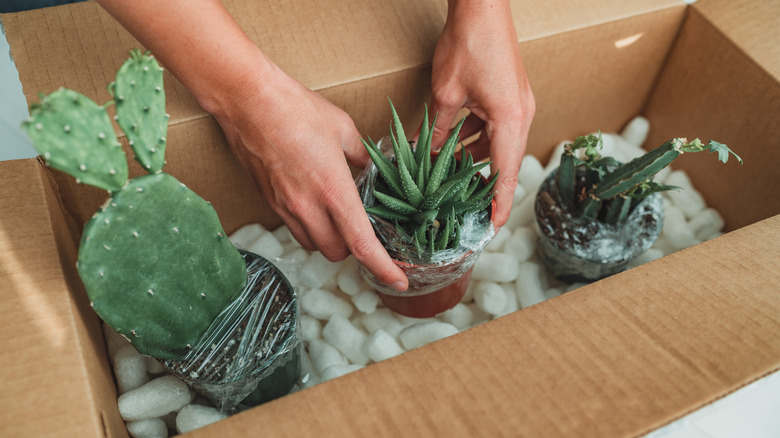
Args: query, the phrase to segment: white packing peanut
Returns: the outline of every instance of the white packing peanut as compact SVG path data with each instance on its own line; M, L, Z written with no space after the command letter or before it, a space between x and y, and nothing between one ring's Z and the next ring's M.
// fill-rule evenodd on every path
M191 404L182 408L179 412L176 418L176 429L178 433L183 434L219 421L227 417L227 415L212 407Z
M316 339L308 343L308 351L314 367L319 375L321 375L324 369L335 364L347 364L348 361L341 352L333 346L321 339Z
M193 393L185 382L171 375L167 375L155 379L138 388L134 389L123 394L118 399L118 406L120 414L125 421L130 421L161 417L173 411L179 410L193 399Z
M672 247L677 250L687 248L699 243L688 225L684 215L675 205L665 202L664 222L662 227L662 231L666 241Z
M474 313L468 305L459 302L457 305L442 313L439 317L443 322L446 322L451 324L461 331L470 327L474 321Z
M486 280L498 282L507 282L515 280L518 275L518 260L509 254L503 253L483 253L475 263L472 272L472 278L478 280Z
M681 188L677 190L671 190L663 192L666 197L684 214L687 219L691 218L701 211L706 207L706 203L701 195L693 186L690 180L685 172L681 170L674 170L668 174L664 180L664 184L668 185L677 186Z
M282 225L271 231L271 232L281 244L285 244L290 243L294 245L291 235L287 226L286 225Z
M657 248L649 248L648 250L631 260L629 263L630 266L635 267L663 257L664 254L663 251Z
M544 178L546 174L543 167L537 158L532 155L525 155L522 160L520 170L518 176L518 181L527 191L532 193L536 191Z
M364 290L369 289L359 270L359 262L353 257L348 257L343 263L337 275L337 283L340 290L346 294L353 296Z
M375 362L379 362L404 353L404 349L399 345L394 336L379 328L366 338L363 348L366 355Z
M497 317L507 315L514 312L519 310L520 308L519 304L513 283L504 283L500 285L504 290L507 298L506 303L504 307L499 313L495 315Z
M696 214L689 220L688 224L695 237L699 240L703 241L708 240L719 233L725 225L725 222L721 215L714 209L708 207Z
M629 122L620 133L621 137L633 145L640 147L645 143L649 130L649 120L642 116L637 116Z
M305 261L309 258L309 252L303 248L297 247L289 253L285 253L284 256L285 260L297 263L301 267Z
M513 197L513 206L518 205L527 195L528 197L529 192L523 185L519 184L518 184L515 189Z
M240 228L230 235L229 239L233 245L240 249L248 249L249 246L267 232L259 223L251 223Z
M561 287L553 287L545 290L544 292L545 300L550 299L560 295L563 291Z
M326 368L323 372L322 377L322 381L325 381L337 378L358 370L364 367L364 365L356 364L336 364Z
M487 313L479 307L476 303L472 302L472 303L466 305L471 311L473 315L473 321L472 326L478 325L491 320L491 315Z
M667 240L662 230L660 237L652 244L651 248L660 250L664 255L670 254L678 250L670 244Z
M319 376L319 373L315 367L310 355L306 349L302 349L301 354L301 373L300 373L302 380L306 378L304 377L308 374L312 376Z
M369 290L365 290L353 296L351 300L353 304L360 312L364 313L369 314L375 311L379 303L379 299L377 295L373 292Z
M519 265L519 274L515 283L518 300L522 308L526 308L545 300L544 290L541 267L537 263L528 261Z
M350 317L353 311L353 306L348 302L329 291L321 289L312 289L301 296L300 301L301 308L308 314L313 317L322 320L327 320L336 314L344 316L346 318Z
M114 358L114 372L117 382L118 390L120 394L140 387L149 381L145 356L141 355L132 345L128 344L116 351Z
M526 261L534 254L538 240L538 236L533 228L523 226L515 229L509 239L505 242L503 250L508 254L516 258L520 262Z
M317 319L311 316L307 315L301 315L300 319L301 333L301 337L304 341L308 342L312 340L321 338L322 323Z
M162 419L158 418L130 421L126 423L127 430L131 437L136 438L165 438L169 436L166 424Z
M620 161L622 160L622 151L619 151L616 135L607 133L601 133L602 143L602 147L598 152L603 156L611 156L615 158ZM592 134L598 136L600 133L596 132Z
M392 336L397 337L404 327L396 317L394 313L388 309L384 308L379 308L373 313L363 315L361 319L363 325L370 334L377 330L383 330Z
M647 152L639 146L637 146L627 141L620 136L615 136L616 146L616 150L619 151L619 155L615 158L623 162L628 162L638 157L643 155Z
M435 322L439 320L435 317L422 318L410 317L399 314L397 314L396 317L403 326L406 327L417 324L423 322Z
M273 233L267 232L249 244L249 246L245 249L263 257L271 259L280 257L283 253L283 247Z
M507 302L507 296L502 286L497 283L489 281L480 281L475 289L474 296L474 300L478 307L485 311L487 313L494 316L500 314L506 306Z
M507 238L511 236L512 232L508 227L502 227L495 235L485 248L485 252L495 252L500 251L505 242Z
M303 264L300 277L303 284L312 289L320 288L327 283L330 278L334 276L340 267L340 263L335 263L328 260L319 252L313 252L307 260Z
M131 345L129 341L107 324L103 323L103 331L107 349L108 356L112 364L117 351L124 346Z
M322 331L323 339L335 347L348 358L351 363L364 365L368 363L369 359L362 349L364 343L367 337L366 333L354 326L346 317L337 314L332 316Z
M534 209L536 194L538 187L537 190L533 190L532 195L527 196L516 205L512 207L510 216L504 227L513 230L521 226L528 226L532 225L535 219L535 213Z
M454 325L448 323L437 321L428 321L412 325L405 328L399 335L401 343L406 350L411 350L436 341L453 335L460 332Z
M148 373L154 375L158 374L162 374L165 370L162 364L156 359L152 357L148 356L144 356L146 367Z

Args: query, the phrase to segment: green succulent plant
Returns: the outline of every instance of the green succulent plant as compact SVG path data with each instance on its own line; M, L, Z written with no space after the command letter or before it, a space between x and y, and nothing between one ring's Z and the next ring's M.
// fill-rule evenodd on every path
M679 188L653 182L652 178L661 170L670 164L683 153L692 153L708 150L712 153L717 153L719 161L725 163L731 153L741 164L743 160L724 144L711 140L705 145L697 138L690 142L683 138L673 138L655 149L623 165L611 157L602 157L599 152L602 146L601 135L579 136L564 147L556 177L556 182L561 200L566 203L582 216L612 224L619 224L624 221L642 199L654 193ZM577 158L579 150L583 158Z
M373 192L377 202L365 208L368 213L395 223L400 238L411 242L421 254L459 247L464 218L467 214L486 210L491 203L497 174L487 183L478 172L491 163L474 163L472 155L462 148L459 161L455 152L463 119L456 126L438 154L431 154L431 143L435 120L429 125L427 107L416 147L408 139L395 108L390 101L393 121L389 132L395 157L388 158L371 139L362 141L379 173Z
M108 87L115 100L101 106L76 91L62 88L42 98L40 103L31 106L30 117L23 126L48 165L74 176L77 180L109 191L110 198L84 227L79 249L77 268L93 308L100 317L132 343L142 354L170 360L192 347L247 281L246 267L242 256L229 241L212 206L172 176L163 171L168 116L165 111L162 69L151 55L134 50L118 72L114 83ZM150 173L129 180L127 161L106 109L112 103L116 104L116 121L125 133L138 161Z

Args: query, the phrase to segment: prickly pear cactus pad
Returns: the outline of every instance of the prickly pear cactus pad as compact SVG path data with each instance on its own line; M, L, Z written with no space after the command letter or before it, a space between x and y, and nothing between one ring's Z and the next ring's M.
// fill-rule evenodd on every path
M160 171L164 164L164 156L166 144L167 122L169 117L165 112L165 98L162 70L153 57L142 54L140 50L134 50L130 52L131 58L123 64L117 74L116 79L108 88L113 95L116 106L116 121L125 133L135 153L135 159L150 173Z
M137 159L150 174L128 180L127 160L114 132L114 127L103 106L72 90L62 89L42 98L42 102L31 107L31 116L23 125L49 165L72 175L79 181L108 190L111 197L85 226L79 250L77 267L92 305L98 315L133 344L140 353L164 359L173 359L192 348L247 281L246 265L241 255L229 241L212 206L170 175L163 172L167 125L161 68L150 54L134 50L120 69L109 89L114 94L117 113L115 119L125 133Z
M128 169L125 155L116 136L110 119L104 107L100 106L85 96L72 90L62 88L42 98L40 103L32 105L30 110L31 118L23 125L38 151L42 154L49 166L73 175L78 181L111 191L120 189L126 183L128 176Z
M172 358L194 345L216 317L245 283L246 269L242 257L228 240L212 207L200 197L169 174L163 172L132 179L125 188L115 193L105 207L85 225L78 257L78 269L94 309L102 319L131 341L138 350L155 357Z

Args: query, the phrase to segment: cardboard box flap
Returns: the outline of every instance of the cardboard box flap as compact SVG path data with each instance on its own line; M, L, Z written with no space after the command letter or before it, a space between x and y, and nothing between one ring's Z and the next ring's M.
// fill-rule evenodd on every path
M116 422L117 408L106 401L115 400L116 394L110 372L100 365L100 357L105 355L97 319L88 305L73 268L76 248L42 164L33 159L0 162L0 197L4 200L0 213L0 295L4 298L0 313L4 334L0 340L0 376L4 394L0 401L0 436L56 435L71 436L102 436L107 423ZM46 421L38 421L30 412L45 413Z
M512 314L394 358L275 401L192 433L192 437L214 436L215 432L229 436L247 436L259 430L273 436L636 436L648 432L780 368L780 297L775 286L780 283L780 218L773 218Z
M760 45L753 28L769 37L777 34L778 2L757 2L733 7L730 0L704 0L700 4L706 15L697 7L691 9L644 112L651 121L651 131L647 142L648 148L674 137L700 138L705 141L712 139L727 144L745 160L742 167L732 159L724 165L713 157L686 155L675 162L673 167L685 169L710 206L724 217L728 231L780 214L780 199L775 191L780 179L780 139L780 84L776 67L767 58L777 51L776 40L767 39ZM740 25L728 24L741 17L748 21Z
M255 2L231 0L224 3L250 38L287 73L314 90L322 90L342 84L416 68L429 68L435 44L446 17L446 3L440 0L367 1L361 0L318 2L316 8L304 0ZM48 93L62 86L80 91L98 102L110 100L106 87L130 50L141 45L95 2L85 2L12 14L4 14L1 18L28 102L35 102L40 91ZM519 40L526 41L661 9L684 5L680 0L646 0L634 2L607 1L596 4L559 1L531 5L517 1L513 6ZM169 114L174 124L206 115L186 89L169 73L165 78Z
M745 53L777 80L780 81L780 26L778 26L778 17L780 17L780 2L774 1L763 1L759 2L747 0L723 1L704 0L696 3L691 7L716 27Z

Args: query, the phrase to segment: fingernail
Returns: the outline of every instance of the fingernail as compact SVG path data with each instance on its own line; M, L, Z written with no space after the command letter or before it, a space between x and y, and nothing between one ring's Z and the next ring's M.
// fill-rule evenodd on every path
M408 287L405 281L399 281L394 283L391 286L396 290L400 292L402 292L406 291Z

